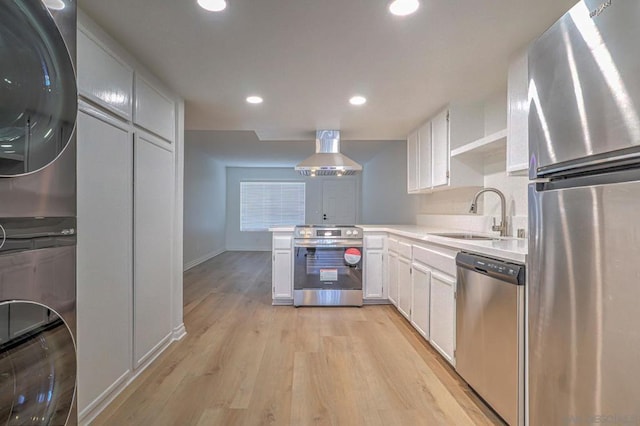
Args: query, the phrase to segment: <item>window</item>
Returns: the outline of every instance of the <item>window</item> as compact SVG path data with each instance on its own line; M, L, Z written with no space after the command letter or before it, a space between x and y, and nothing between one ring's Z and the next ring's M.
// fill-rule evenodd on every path
M240 231L266 231L269 227L305 224L305 182L240 182Z

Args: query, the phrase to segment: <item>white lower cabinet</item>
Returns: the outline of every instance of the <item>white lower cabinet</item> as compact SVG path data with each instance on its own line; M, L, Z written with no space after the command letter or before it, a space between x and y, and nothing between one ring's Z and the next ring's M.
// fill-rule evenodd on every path
M411 317L412 293L411 270L411 260L399 255L397 263L398 298L397 303L397 307L400 313L408 319Z
M398 305L398 256L397 252L393 251L388 251L388 258L387 291L388 298L391 303L396 306Z
M384 288L385 278L385 269L384 257L387 238L385 234L364 235L363 294L364 299L383 299L385 296Z
M291 234L280 234L274 233L272 244L273 263L272 266L272 293L274 304L281 302L290 304L293 298L293 263L292 240Z
M429 269L419 264L413 263L411 277L412 286L411 323L422 336L429 340L430 330L430 287L431 273Z
M455 334L455 299L456 279L448 275L439 272L433 271L431 275L431 294L430 309L431 313L430 330L430 339L431 343L450 363L454 364Z
M365 253L365 263L363 288L364 292L363 297L366 299L380 299L384 297L384 252L381 250L367 250Z
M398 240L388 237L388 299L424 338L449 362L455 365L454 351L455 347L455 316L456 266L455 262L456 250L445 246L409 240Z

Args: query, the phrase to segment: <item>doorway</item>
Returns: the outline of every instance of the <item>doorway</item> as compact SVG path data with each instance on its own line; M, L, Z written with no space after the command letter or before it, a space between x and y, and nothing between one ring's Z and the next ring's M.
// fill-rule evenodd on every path
M327 180L323 181L322 194L322 224L348 224L352 225L356 223L356 209L357 201L356 180L339 179L337 180Z

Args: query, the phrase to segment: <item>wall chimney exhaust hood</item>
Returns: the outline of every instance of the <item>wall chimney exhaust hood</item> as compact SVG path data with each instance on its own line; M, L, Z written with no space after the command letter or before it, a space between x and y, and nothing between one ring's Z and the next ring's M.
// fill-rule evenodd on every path
M298 173L305 176L333 176L354 175L362 171L362 166L346 156L340 153L340 130L318 130L316 133L316 153L299 163L295 168Z

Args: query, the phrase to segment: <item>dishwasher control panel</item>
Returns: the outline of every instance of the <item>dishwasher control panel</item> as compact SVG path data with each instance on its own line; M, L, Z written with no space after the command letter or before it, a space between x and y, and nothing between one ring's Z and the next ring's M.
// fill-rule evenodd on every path
M479 273L483 273L507 282L518 285L525 285L525 266L523 265L485 257L480 255L464 252L460 252L456 258L456 262L457 266L473 270Z

